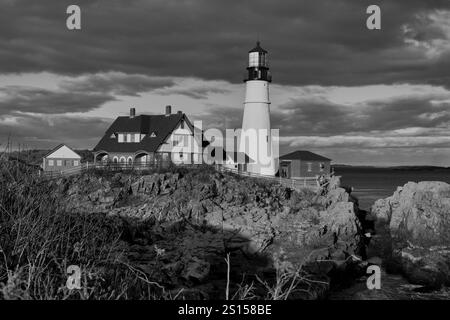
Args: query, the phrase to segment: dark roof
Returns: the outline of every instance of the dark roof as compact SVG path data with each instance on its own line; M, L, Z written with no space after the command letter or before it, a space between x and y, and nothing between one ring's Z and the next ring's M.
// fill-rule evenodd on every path
M114 121L98 144L93 150L96 151L119 152L135 152L141 150L149 152L154 152L165 142L168 137L183 119L193 130L192 125L184 114L180 112L175 114L165 115L141 115L131 118L128 116L123 116L119 117ZM117 138L111 138L111 135L118 133L140 133L145 135L141 142L137 143L119 143ZM152 138L151 134L155 132L156 136Z
M284 155L279 158L281 160L294 160L319 161L331 161L331 159L322 156L311 152L309 151L299 150L288 154Z
M260 46L260 42L258 41L257 40L256 47L254 47L251 51L250 49L249 53L254 52L268 53L267 52L267 51Z
M61 148L61 147L65 146L75 153L81 158L81 156L71 148L65 144L63 143L61 144L60 144L55 147L44 155L43 158L45 158L50 155L54 152Z

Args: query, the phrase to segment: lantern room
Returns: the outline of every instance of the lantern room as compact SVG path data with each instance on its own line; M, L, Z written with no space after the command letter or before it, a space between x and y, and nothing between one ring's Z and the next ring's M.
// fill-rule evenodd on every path
M246 77L243 81L257 80L261 80L271 82L271 76L269 71L267 53L269 53L260 46L259 40L256 45L253 49L249 51L249 57L247 70Z
M260 43L258 40L256 47L249 51L249 67L268 67L267 55L267 51L263 49L260 45Z

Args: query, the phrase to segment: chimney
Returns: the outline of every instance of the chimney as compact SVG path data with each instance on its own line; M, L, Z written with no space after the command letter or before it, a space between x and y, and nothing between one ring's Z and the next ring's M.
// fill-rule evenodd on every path
M134 118L135 116L135 108L130 108L130 118Z
M167 104L166 109L165 115L167 116L171 115L171 107L172 106L168 105Z

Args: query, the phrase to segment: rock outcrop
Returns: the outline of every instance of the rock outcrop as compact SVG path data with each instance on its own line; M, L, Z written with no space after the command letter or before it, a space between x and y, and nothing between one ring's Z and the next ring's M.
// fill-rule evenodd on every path
M242 281L242 274L265 273L281 264L293 270L302 268L328 282L330 273L345 269L361 251L361 227L355 212L355 204L349 201L349 197L345 190L339 187L339 181L335 178L321 194L306 190L299 193L272 183L211 171L193 170L182 173L166 173L135 177L118 174L112 177L83 176L57 182L65 198L66 209L71 212L103 212L107 215L124 217L131 226L126 234L130 259L138 262L139 267L150 278L165 279L164 284L176 288L181 286L190 288L194 285L210 295L214 292L214 279L221 281L226 278L224 257L231 252L232 274L236 280Z
M433 287L439 287L443 285L450 285L450 185L443 182L410 182L401 187L399 187L391 197L379 200L372 206L372 217L376 222L376 230L388 230L383 243L384 254L391 254L392 262L398 266L412 283Z

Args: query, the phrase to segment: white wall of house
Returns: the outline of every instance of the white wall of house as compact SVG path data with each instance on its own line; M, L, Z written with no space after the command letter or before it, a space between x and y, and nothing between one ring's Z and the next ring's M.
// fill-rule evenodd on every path
M172 154L172 161L176 163L188 163L194 161L200 161L202 154L202 150L201 146L202 142L194 136L194 133L189 126L185 124L183 129L181 123L159 148L157 152L167 152Z

